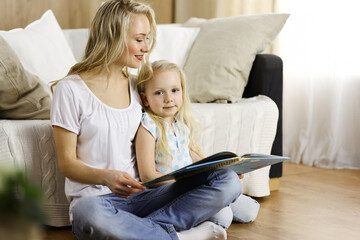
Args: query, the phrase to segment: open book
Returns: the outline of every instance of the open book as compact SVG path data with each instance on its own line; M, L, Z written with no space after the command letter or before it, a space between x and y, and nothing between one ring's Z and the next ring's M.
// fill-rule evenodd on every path
M169 180L179 180L183 178L198 174L207 171L218 168L228 168L234 170L238 174L242 174L265 167L274 164L290 159L291 158L286 157L273 155L255 154L246 154L240 157L234 153L230 152L220 152L177 170L158 178L142 183L142 185L147 186L151 186L157 183Z

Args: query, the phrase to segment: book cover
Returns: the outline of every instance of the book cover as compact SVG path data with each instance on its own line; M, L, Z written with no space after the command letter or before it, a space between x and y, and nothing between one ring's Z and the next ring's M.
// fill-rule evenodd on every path
M234 170L238 174L243 174L249 172L271 165L290 159L290 158L281 156L260 154L246 154L241 156L241 157L231 152L219 152L194 163L179 169L163 176L146 182L142 183L142 185L149 187L157 183L169 180L177 180L207 171L214 169L221 168L228 168Z

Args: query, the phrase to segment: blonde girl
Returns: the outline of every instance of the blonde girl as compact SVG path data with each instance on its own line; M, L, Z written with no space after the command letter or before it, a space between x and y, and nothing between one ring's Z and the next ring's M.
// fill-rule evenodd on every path
M230 172L218 172L202 178L182 189L174 188L145 189L139 181L133 144L142 115L141 99L137 93L133 80L126 69L146 67L147 60L156 38L156 29L153 10L146 4L130 0L108 0L100 7L93 19L83 60L72 67L68 75L63 79L55 83L51 113L51 117L59 169L66 178L65 192L70 204L69 210L73 231L78 239L179 239L177 231L187 230L214 213L206 208L225 190L231 193L213 208L217 211L235 199L238 194L239 185ZM202 194L209 203L199 203L204 206L196 215L188 209L178 206L199 201L193 196L210 181L215 184ZM215 191L220 186L223 191ZM222 180L217 180L219 176Z
M181 68L175 64L164 60L153 62L150 69L143 68L138 79L137 87L140 94L145 111L137 135L136 140L137 160L141 181L147 181L178 169L199 160L204 157L200 149L195 140L195 128L196 119L193 117L189 98L187 94L185 76ZM259 204L254 200L249 197L241 195L236 202L231 204L235 214L234 219L239 222L250 222L255 219L259 209ZM224 209L219 213L210 219L226 228L230 225L233 215L230 209Z
M137 136L137 156L141 178L144 182L160 175L155 172L167 173L187 165L204 157L200 149L195 140L195 130L197 122L192 113L190 102L187 92L186 85L185 76L182 70L175 64L164 60L153 62L151 68L142 70L139 75L137 87L143 102L145 112L143 115L142 124L139 128ZM144 164L148 165L148 161L144 162L138 160L147 159L147 156L155 156L155 161L150 161L154 164L157 162L156 166L141 166ZM148 169L156 169L157 171L152 172Z

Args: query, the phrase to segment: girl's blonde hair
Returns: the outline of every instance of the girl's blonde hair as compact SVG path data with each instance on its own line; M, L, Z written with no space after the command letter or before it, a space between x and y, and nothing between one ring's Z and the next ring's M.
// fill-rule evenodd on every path
M156 24L154 16L154 12L152 8L146 4L130 0L110 0L105 2L104 2L97 12L91 24L89 31L89 38L85 50L85 54L82 60L71 68L67 75L79 74L87 72L95 75L105 71L109 72L109 65L119 60L120 56L126 51L128 51L127 40L127 33L134 14L144 14L150 22L150 49L149 53L151 52L156 40ZM149 65L149 54L145 54L144 63L140 66ZM124 75L129 78L129 72L128 67L124 66ZM61 80L59 80L52 83L51 90L57 83Z
M191 103L187 92L185 75L183 71L179 66L174 63L170 62L166 60L160 60L154 62L149 66L142 68L138 76L137 81L137 89L139 93L145 93L147 84L152 79L154 78L157 73L163 72L170 71L179 73L181 83L183 103L179 110L176 114L176 120L184 124L189 128L190 132L190 139L189 148L194 152L201 157L204 157L199 146L196 141L195 129L198 129L199 122L193 115L191 108ZM153 113L149 107L143 106L145 110L151 117L154 121L156 125L159 130L158 137L158 151L164 155L164 159L172 160L170 151L167 139L166 130L163 118L160 117Z

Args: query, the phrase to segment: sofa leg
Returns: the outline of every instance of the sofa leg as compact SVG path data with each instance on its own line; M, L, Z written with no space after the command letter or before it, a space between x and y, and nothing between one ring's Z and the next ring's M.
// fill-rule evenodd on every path
M278 191L279 189L280 182L280 178L270 178L269 183L270 191Z

